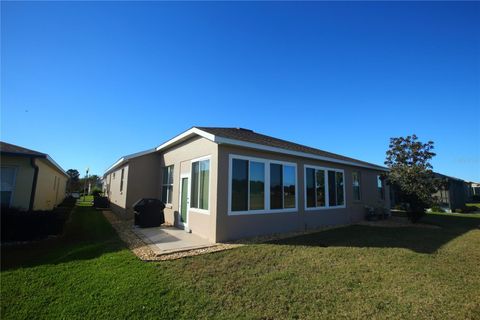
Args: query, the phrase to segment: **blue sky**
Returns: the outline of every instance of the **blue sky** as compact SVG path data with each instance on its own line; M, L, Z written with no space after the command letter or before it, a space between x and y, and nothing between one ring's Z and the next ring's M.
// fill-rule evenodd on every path
M460 3L436 2L301 3L245 2L238 3L86 2L1 2L1 140L48 153L65 169L90 167L93 173L100 174L122 155L154 147L192 126L217 126L244 127L266 134L379 164L383 163L390 138L416 133L422 141L435 141L437 156L433 162L435 171L469 180L480 181L480 4L473 2Z

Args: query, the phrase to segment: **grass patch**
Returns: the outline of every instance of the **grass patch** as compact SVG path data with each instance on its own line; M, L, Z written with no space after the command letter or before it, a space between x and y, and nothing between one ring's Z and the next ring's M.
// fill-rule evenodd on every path
M91 206L93 201L94 197L93 195L88 195L84 197L82 195L77 201L77 206Z
M351 226L264 244L251 245L227 251L177 260L154 263L141 262L126 249L99 211L89 207L76 207L63 238L29 246L2 248L1 299L2 319L48 318L130 318L213 319L235 318L250 319L389 318L404 319L472 319L480 317L480 276L477 269L480 264L480 214L428 214L424 219L443 228L437 229L407 228L384 228L361 226Z

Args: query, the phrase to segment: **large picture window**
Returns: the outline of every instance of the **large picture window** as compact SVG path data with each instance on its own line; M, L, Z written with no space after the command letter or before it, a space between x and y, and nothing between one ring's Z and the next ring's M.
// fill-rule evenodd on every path
M345 205L344 184L344 175L343 170L327 168L310 167L306 167L305 172L306 177L305 182L306 208L317 208L338 207L342 207Z
M209 180L210 164L210 160L206 160L196 161L192 162L191 181L191 198L190 207L199 209L208 210L209 200Z
M295 208L296 206L296 168L292 166L283 165L283 208L287 209L288 208Z
M270 163L270 209L282 209L295 208L296 206L295 196L296 192L296 184L295 167L276 163Z
M265 207L265 167L264 163L258 162L250 161L249 188L249 210L263 210Z
M171 166L167 166L162 168L162 201L167 204L171 204L172 202L173 186L173 181L174 167L172 164Z
M241 159L232 159L232 174L231 187L232 193L231 210L234 211L262 210L265 208L265 164L261 162L252 161Z
M230 212L235 213L265 213L269 210L291 210L296 208L296 167L292 165L264 159L250 158L239 156L232 156L230 163Z
M248 210L248 182L249 184L248 175L248 160L233 159L232 166L232 179L231 183L232 193L232 201L231 205L232 207L232 211L244 211Z

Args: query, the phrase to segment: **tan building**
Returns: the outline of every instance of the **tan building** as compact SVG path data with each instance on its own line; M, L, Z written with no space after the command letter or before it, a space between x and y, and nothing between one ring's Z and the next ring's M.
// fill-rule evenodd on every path
M60 166L47 154L35 151L0 141L1 165L1 205L5 206L18 208L22 210L51 210L65 199L66 185L68 180L68 176Z
M219 242L253 236L309 229L323 226L354 223L364 218L365 206L389 208L389 189L379 177L387 168L260 134L247 129L195 127L153 149L123 157L110 167L104 175L104 186L114 211L122 215L131 217L133 213L132 205L141 198L159 198L166 203L165 216L166 221L214 242Z

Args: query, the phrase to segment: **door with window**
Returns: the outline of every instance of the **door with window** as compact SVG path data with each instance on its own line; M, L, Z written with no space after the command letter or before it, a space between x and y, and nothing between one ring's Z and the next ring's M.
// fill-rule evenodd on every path
M180 199L180 208L179 221L179 225L182 226L186 227L187 225L188 220L187 214L188 216L189 202L189 197L188 193L189 187L189 178L186 176L182 176L181 178Z

